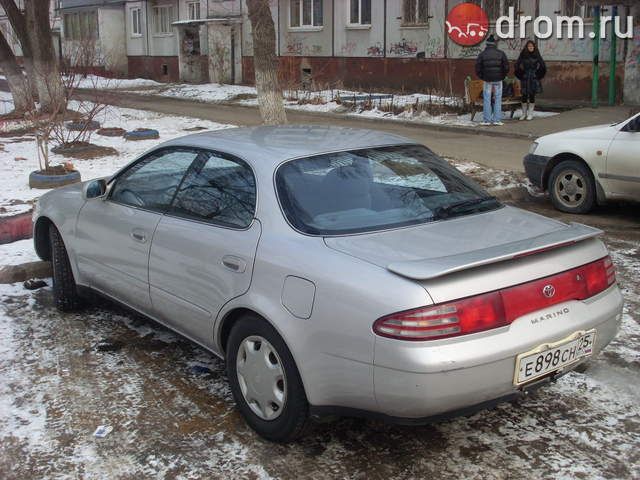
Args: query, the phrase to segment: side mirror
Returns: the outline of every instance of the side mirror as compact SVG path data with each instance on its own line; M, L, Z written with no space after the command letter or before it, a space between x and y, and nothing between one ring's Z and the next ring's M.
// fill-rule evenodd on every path
M107 190L107 183L105 179L98 179L87 182L84 188L84 196L86 200L90 199L102 197L104 196Z

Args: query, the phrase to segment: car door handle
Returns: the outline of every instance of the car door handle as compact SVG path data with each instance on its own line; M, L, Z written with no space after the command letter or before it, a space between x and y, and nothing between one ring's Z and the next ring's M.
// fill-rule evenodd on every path
M244 273L247 265L245 261L241 258L231 255L227 255L222 258L222 265L226 268L236 273Z
M132 239L140 243L146 243L146 239L147 239L145 231L136 228L136 229L131 230L131 231L130 235Z

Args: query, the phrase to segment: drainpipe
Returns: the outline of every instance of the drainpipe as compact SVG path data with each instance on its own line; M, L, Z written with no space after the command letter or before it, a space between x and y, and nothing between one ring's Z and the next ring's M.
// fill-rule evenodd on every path
M387 0L384 0L383 5L383 57L385 57L386 59L387 53Z
M331 56L335 58L335 0L332 0L332 13L331 20L332 24L331 28L331 32L332 38L331 36L332 46L332 52Z
M600 40L601 8L600 6L595 6L595 15L593 28L595 33L593 47L593 61L592 84L592 104L594 108L598 108L599 72L599 62Z
M146 56L150 56L149 31L150 20L149 13L148 3L146 0L145 2L145 17L146 49Z
M616 78L617 56L617 38L615 30L615 22L618 15L618 6L612 6L612 13L613 23L611 23L612 36L611 45L609 88L609 105L612 106L615 104L616 96Z
M444 32L444 58L447 59L448 57L449 42L448 40L449 36L446 29L446 24L443 24ZM444 19L446 20L447 17L449 12L449 0L445 0L444 5Z

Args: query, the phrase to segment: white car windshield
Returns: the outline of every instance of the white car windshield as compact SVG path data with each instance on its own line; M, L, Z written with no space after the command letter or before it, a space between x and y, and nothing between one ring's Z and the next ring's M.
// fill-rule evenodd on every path
M276 174L276 184L278 195L286 217L295 228L304 233L319 235L338 235L379 230L429 222L501 207L495 198L491 197L480 187L425 147L417 145L401 145L340 152L293 160L281 165Z

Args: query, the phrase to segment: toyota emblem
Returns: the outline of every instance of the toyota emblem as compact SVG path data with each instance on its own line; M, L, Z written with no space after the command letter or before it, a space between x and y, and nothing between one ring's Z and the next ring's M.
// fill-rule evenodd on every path
M542 290L543 295L547 298L552 298L555 294L555 287L552 285L546 285Z

